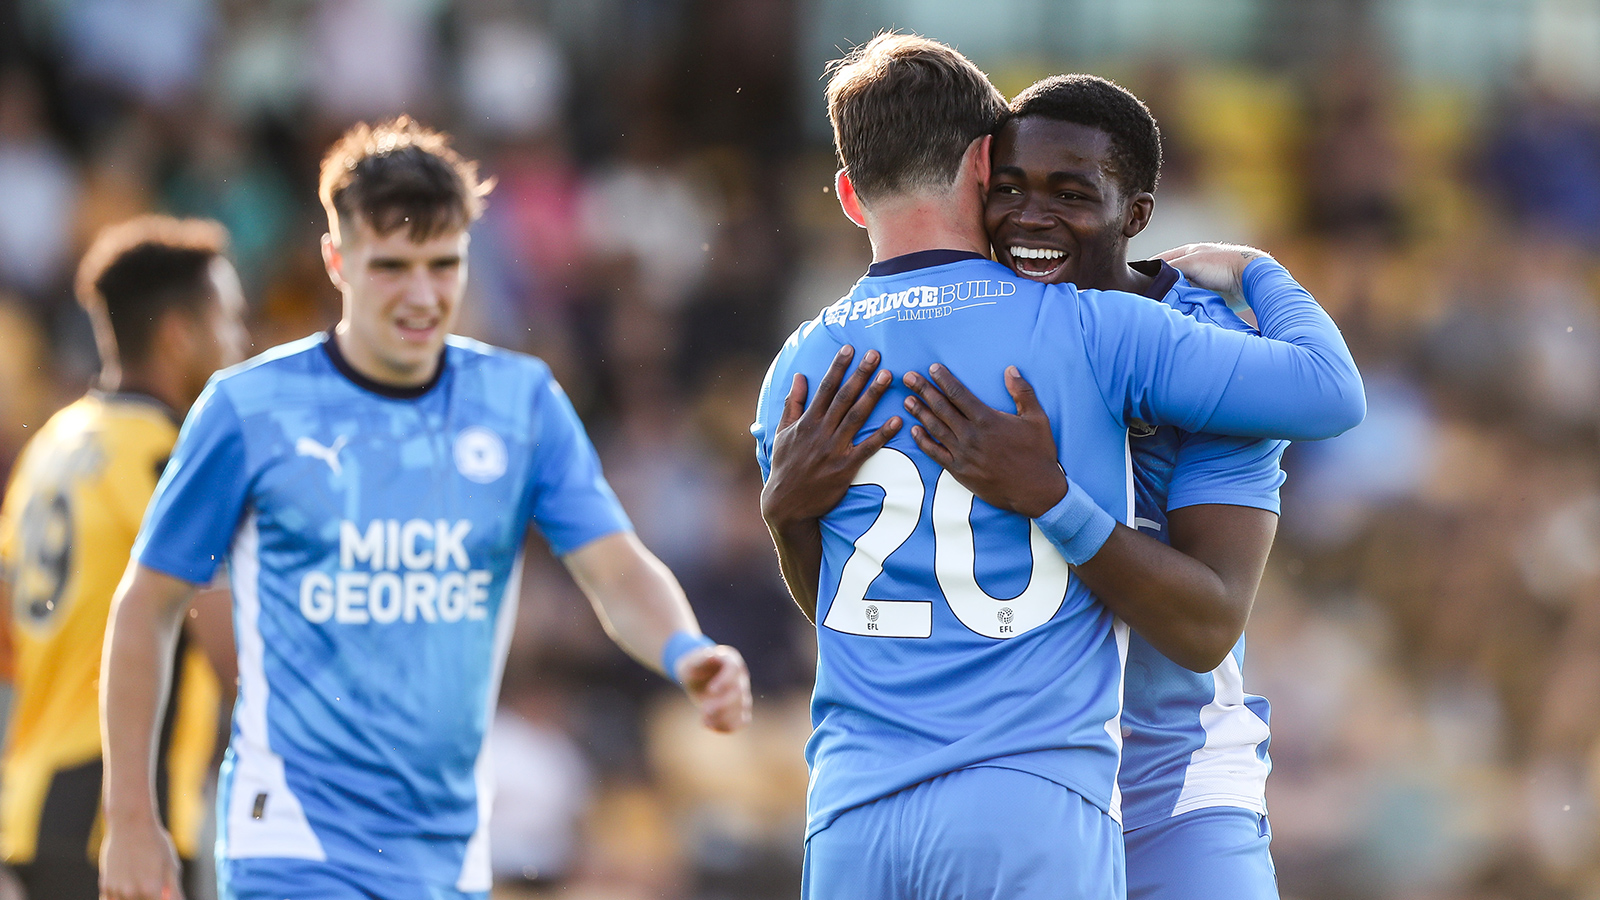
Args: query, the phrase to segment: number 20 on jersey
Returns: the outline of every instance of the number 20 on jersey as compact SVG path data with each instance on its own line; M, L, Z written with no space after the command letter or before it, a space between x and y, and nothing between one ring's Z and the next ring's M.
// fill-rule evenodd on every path
M957 619L971 631L995 639L1013 638L1049 621L1063 604L1070 576L1069 566L1035 524L1030 522L1029 537L1033 568L1026 588L1017 596L1006 600L989 595L977 582L975 540L971 517L974 495L947 472L942 472L935 486L931 514L934 533L936 578L942 593ZM900 450L886 447L874 454L862 467L852 484L877 486L885 492L881 510L873 524L855 540L852 554L846 562L823 625L837 631L871 637L929 638L932 632L932 601L865 599L867 588L882 573L885 560L910 538L920 523L925 489L920 472L910 457Z

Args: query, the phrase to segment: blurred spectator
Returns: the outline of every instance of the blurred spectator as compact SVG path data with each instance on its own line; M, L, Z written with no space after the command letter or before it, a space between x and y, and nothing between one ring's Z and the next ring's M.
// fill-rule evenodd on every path
M1407 176L1400 153L1399 137L1393 126L1390 94L1381 64L1363 52L1352 51L1325 69L1314 88L1310 141L1306 161L1306 186L1311 229L1329 237L1394 242L1405 235L1401 194Z
M1592 106L1568 95L1556 84L1531 84L1505 102L1493 117L1483 156L1483 184L1520 226L1535 230L1546 239L1573 241L1591 249L1600 247L1600 120Z
M692 423L671 396L643 395L625 407L618 432L602 442L601 450L608 478L644 542L685 581L691 580L717 551L717 541L722 535L719 517L727 487L725 477L690 430Z
M219 116L202 114L194 121L186 155L178 163L164 186L165 201L162 206L181 214L213 218L222 222L232 234L231 248L246 286L257 291L267 273L276 266L295 206L290 186L276 167L261 158L238 127Z
M229 26L217 55L216 100L240 121L248 121L258 115L269 115L281 118L292 115L308 88L311 75L305 64L302 42L309 6L281 3L271 0L247 0L227 5L230 16Z
M431 98L429 91L439 74L434 21L440 10L440 0L326 0L317 4L311 18L307 52L312 72L310 83L314 105L336 129L351 120L381 118L404 112L419 113Z
M36 301L42 301L45 291L61 281L70 250L75 211L80 189L79 177L67 155L46 129L41 98L36 81L23 69L0 72L0 196L6 199L0 206L0 283L19 289Z
M497 787L490 826L492 867L498 880L535 885L554 884L567 877L575 865L582 820L591 798L592 780L589 765L565 729L568 696L521 659L509 663L501 700L491 731L490 744Z
M1282 528L1302 540L1325 544L1338 544L1352 537L1366 522L1365 516L1376 506L1401 501L1417 492L1430 475L1435 456L1434 421L1425 396L1406 380L1391 372L1367 370L1363 373L1368 403L1367 418L1359 427L1338 438L1291 447L1293 480L1285 489L1294 499Z
M636 265L639 296L652 306L671 311L679 308L704 275L717 221L702 194L670 156L670 130L660 113L652 113L631 124L620 160L595 174L584 194L581 216L584 237L594 252L603 256L624 258Z
M128 98L160 107L174 108L193 96L208 65L207 55L216 25L215 5L207 0L64 0L55 10L65 50L77 77Z
M488 135L520 138L556 130L567 100L568 74L563 52L546 32L518 12L518 5L508 0L475 4L484 10L465 24L460 75L462 97L469 116Z

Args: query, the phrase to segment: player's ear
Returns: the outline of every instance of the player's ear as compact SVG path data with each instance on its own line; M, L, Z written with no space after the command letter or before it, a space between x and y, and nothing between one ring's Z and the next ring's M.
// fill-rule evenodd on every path
M866 228L866 222L864 209L848 173L848 169L841 168L836 174L835 190L841 206L846 216L859 227Z
M344 287L345 281L342 270L344 261L341 250L331 233L325 233L321 240L321 250L326 272L334 286L341 289Z
M966 152L963 163L977 183L981 195L986 195L991 175L991 155L993 135L985 135L972 142Z
M1128 201L1127 208L1122 234L1126 238L1130 239L1142 232L1148 225L1153 214L1154 197L1150 192L1139 192Z
M191 358L206 326L204 315L196 315L175 306L170 306L161 312L155 326L149 350L149 359L166 361L170 365L173 361L187 360Z

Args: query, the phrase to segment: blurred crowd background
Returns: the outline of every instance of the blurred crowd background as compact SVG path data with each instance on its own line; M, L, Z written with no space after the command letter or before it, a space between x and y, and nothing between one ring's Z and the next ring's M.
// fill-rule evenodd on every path
M315 171L322 149L354 120L405 112L451 132L499 183L473 238L465 332L546 358L572 395L644 540L681 576L708 632L745 651L759 697L756 726L734 739L705 734L669 686L620 656L548 553L529 569L495 737L500 782L494 851L507 898L789 898L798 891L813 635L784 592L758 509L759 479L747 430L764 368L790 329L847 290L870 259L865 237L838 213L821 91L824 62L884 27L910 28L960 46L1010 95L1047 73L1084 70L1116 78L1147 101L1164 130L1166 162L1143 254L1195 239L1245 240L1273 251L1334 313L1366 376L1370 416L1344 438L1290 449L1282 528L1251 624L1246 686L1274 704L1270 813L1282 893L1292 900L1583 900L1600 892L1600 6L1578 0L541 0L0 0L0 472L47 415L79 394L94 376L93 342L69 289L77 257L98 228L147 210L216 217L231 229L259 349L330 326L339 310L319 260Z

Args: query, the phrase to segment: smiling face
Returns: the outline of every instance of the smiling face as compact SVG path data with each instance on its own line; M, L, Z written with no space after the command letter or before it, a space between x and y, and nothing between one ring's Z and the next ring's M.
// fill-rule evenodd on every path
M1026 278L1047 283L1070 282L1084 288L1111 287L1110 278L1126 265L1127 241L1147 225L1154 200L1148 192L1125 194L1112 167L1112 137L1100 129L1036 115L1008 120L994 138L990 185L985 208L985 225L998 260Z
M329 275L343 295L343 315L337 331L341 351L356 371L379 382L400 387L426 384L435 374L446 336L454 326L466 284L468 235L465 229L448 230L418 243L404 227L379 236L366 222L358 219L341 230L343 239L339 247L325 237L324 252Z

